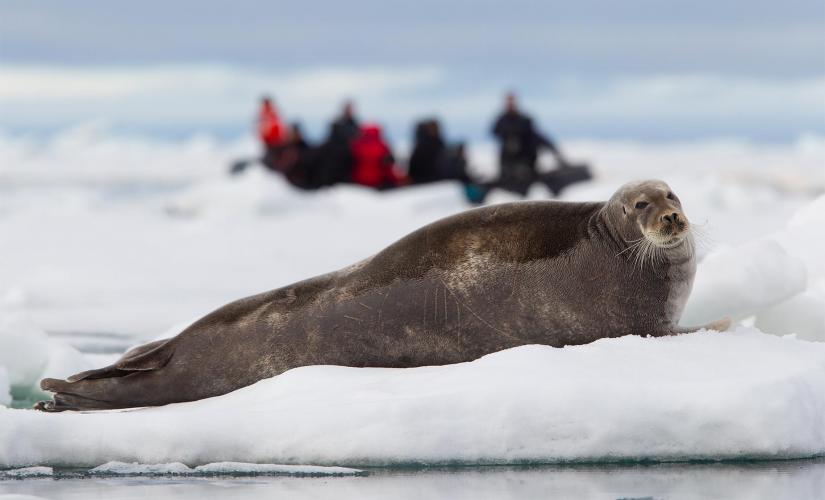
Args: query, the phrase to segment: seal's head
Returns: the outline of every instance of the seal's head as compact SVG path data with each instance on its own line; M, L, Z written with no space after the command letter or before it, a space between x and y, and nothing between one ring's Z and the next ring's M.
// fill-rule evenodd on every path
M620 236L628 243L644 241L659 249L670 249L679 247L690 238L690 224L683 212L679 199L666 183L656 180L648 180L625 184L613 196L608 203L612 215L611 220Z

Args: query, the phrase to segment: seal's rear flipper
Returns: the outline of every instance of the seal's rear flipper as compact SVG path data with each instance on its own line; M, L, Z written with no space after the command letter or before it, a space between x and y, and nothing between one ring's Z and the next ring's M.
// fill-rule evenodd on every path
M52 401L40 401L34 404L33 409L46 412L60 412L70 410L80 411L81 410L102 410L119 408L122 406L109 402L96 400L72 394L57 393L54 397Z
M166 365L174 352L174 347L172 344L172 339L165 339L163 340L155 341L135 348L129 351L119 360L114 365L117 369L127 371L149 371L159 369Z
M159 369L166 365L174 352L174 348L170 343L171 339L164 339L136 347L127 352L116 362L112 365L98 369L84 371L68 377L67 382L76 382L82 380L91 380L103 378L122 377L134 371L149 371ZM51 390L44 387L41 381L41 387L45 390Z
M73 375L66 380L46 378L41 381L40 386L44 391L54 392L53 401L42 401L34 405L34 409L49 412L56 412L68 410L99 410L137 406L133 404L134 397L127 388L134 385L135 380L122 378L128 375L161 369L168 363L174 352L174 345L169 338L137 347L129 351L115 363L103 368L86 371Z
M678 327L674 333L676 334L691 333L701 330L711 330L720 332L728 330L732 323L731 317L725 317L723 318L704 325L691 327Z

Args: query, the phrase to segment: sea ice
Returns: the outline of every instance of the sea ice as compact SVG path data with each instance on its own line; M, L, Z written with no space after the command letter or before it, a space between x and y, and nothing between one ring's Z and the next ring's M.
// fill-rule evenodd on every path
M813 341L825 342L825 285L817 289L809 289L779 304L761 311L755 317L755 326L764 331L780 335L793 334L801 339Z
M726 316L741 319L789 298L803 291L806 286L806 271L802 262L788 254L780 244L771 239L762 239L734 247L722 247L707 255L699 264L692 292L681 320L682 325L704 324Z
M473 464L582 461L768 459L808 457L825 454L825 345L760 333L756 328L740 328L731 333L703 332L666 338L621 337L573 347L526 346L492 354L472 362L446 366L405 369L353 368L325 366L301 367L226 395L196 402L124 411L52 414L0 408L0 467L39 465L94 466L111 461L151 464L177 462L191 466L222 461L291 464L342 465L433 464L456 463Z
M8 405L11 401L11 395L10 391L11 389L7 370L4 366L0 366L0 406Z
M53 476L53 468L42 466L34 466L0 471L0 478L20 478L43 477Z
M17 314L4 315L0 311L0 404L4 404L4 394L8 392L3 390L5 380L8 389L14 389L33 397L47 395L39 389L39 382L44 376L63 377L91 368L90 362L79 352L68 344L48 336L30 321Z
M342 467L266 464L234 462L220 462L201 465L191 468L180 462L157 464L150 464L128 463L112 461L90 469L88 474L95 475L126 475L130 476L145 475L170 475L193 476L235 475L282 475L305 476L329 476L352 475L361 474L361 470Z
M400 370L304 367L218 398L160 408L116 412L47 414L0 408L0 468L33 465L79 465L92 467L112 461L160 464L179 462L188 468L224 461L294 464L485 463L752 458L792 458L825 453L825 344L800 341L825 338L825 236L825 197L811 198L825 186L820 149L740 144L646 145L592 141L569 144L594 160L596 179L564 192L564 201L606 199L617 186L633 178L663 177L680 194L689 216L720 241L699 264L695 289L681 323L695 324L725 316L752 317L755 327L722 334L706 332L666 339L628 337L561 349L530 345L460 365ZM228 160L255 148L251 142L227 144L201 139L169 144L115 137L94 127L73 130L41 145L0 137L0 219L4 256L0 263L0 402L8 404L10 389L34 392L42 376L61 377L96 366L112 352L85 355L43 331L126 334L136 342L155 337L171 325L197 318L228 301L349 265L424 224L466 208L458 185L446 183L382 194L347 185L307 195L289 188L283 180L255 167L239 178L226 178ZM494 170L495 149L489 144L470 148L472 164L489 174ZM796 333L796 339L761 334L759 330L774 334Z

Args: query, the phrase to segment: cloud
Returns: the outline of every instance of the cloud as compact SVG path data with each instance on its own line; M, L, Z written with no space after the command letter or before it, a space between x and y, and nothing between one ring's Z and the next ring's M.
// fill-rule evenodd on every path
M259 97L264 93L272 94L288 118L300 118L310 131L320 132L344 98L355 98L363 118L382 121L397 138L407 136L414 120L425 115L441 116L450 132L472 138L486 134L488 123L500 105L501 80L472 79L459 71L431 65L346 67L326 66L291 71L267 71L223 65L187 65L135 67L76 67L13 65L0 66L0 127L9 130L47 130L99 119L128 128L165 132L172 130L246 130ZM809 131L824 132L825 76L792 78L762 78L697 74L666 74L604 78L538 77L535 85L524 91L524 105L539 121L554 132L569 136L622 136L638 138L684 137L724 135L790 139Z

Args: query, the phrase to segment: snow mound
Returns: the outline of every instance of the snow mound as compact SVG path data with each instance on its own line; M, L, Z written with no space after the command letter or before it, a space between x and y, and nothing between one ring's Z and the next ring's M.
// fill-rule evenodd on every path
M10 384L9 380L8 373L5 367L0 366L0 406L4 406L8 405L11 401Z
M799 458L825 454L825 344L767 335L752 327L727 333L703 332L666 338L621 337L563 349L533 345L499 352L465 364L407 369L351 368L331 366L301 367L226 395L196 402L127 411L52 414L0 408L0 467L39 465L94 466L108 461L201 464L226 461L317 465L496 464L656 460L660 461Z
M19 315L14 314L6 316L0 315L0 404L8 404L4 396L11 391L28 398L41 397L47 395L39 389L39 381L46 376L64 378L72 374L92 368L88 359L70 345L50 337L32 323Z
M711 253L699 264L691 296L681 319L682 325L704 324L726 316L738 319L751 315L762 309L775 305L805 290L806 286L806 271L802 261L792 256L777 242L771 239L762 239L734 247L723 247Z
M149 475L203 476L226 475L238 476L249 475L280 475L303 476L334 476L363 474L360 470L351 468L302 465L288 465L230 462L221 462L206 464L191 468L182 463L178 462L159 464L150 464L128 463L112 461L89 470L89 475L126 475L130 476Z
M116 461L112 461L93 468L89 470L89 475L181 475L192 472L192 469L182 463L178 462L158 464L150 464L128 463Z
M683 325L700 324L726 316L742 319L752 317L755 325L764 331L780 335L795 334L806 340L825 341L825 261L821 258L825 253L825 234L815 229L825 226L825 196L820 196L797 211L783 229L766 237L734 247L724 246L715 249L699 263L694 288L681 321Z
M29 467L0 471L0 479L7 478L21 478L44 477L48 477L53 476L53 471L52 467L36 466L34 467Z
M809 289L779 304L761 311L755 316L755 327L776 334L792 334L805 340L825 342L825 282L821 282L820 286Z

